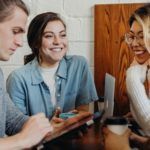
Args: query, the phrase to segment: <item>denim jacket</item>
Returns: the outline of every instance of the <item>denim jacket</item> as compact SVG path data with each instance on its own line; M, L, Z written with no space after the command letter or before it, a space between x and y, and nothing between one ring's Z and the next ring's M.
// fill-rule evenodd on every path
M36 58L21 68L11 73L7 80L7 89L10 96L14 102L20 109L24 114L31 115L35 114L39 112L44 112L47 117L52 117L56 107L60 107L64 113L76 108L78 106L90 103L90 102L98 99L93 79L85 58L81 56L65 56L60 62L57 70L55 79L56 87L56 106L52 106L51 97L50 91L47 85L45 84L38 66L38 62Z

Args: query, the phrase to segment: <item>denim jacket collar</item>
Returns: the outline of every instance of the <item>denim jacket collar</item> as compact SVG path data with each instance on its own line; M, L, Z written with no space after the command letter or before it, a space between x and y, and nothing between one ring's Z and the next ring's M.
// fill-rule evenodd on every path
M67 79L67 66L65 58L63 58L60 62L56 75L57 76L61 77L62 78Z
M43 82L43 78L40 72L38 66L38 62L36 57L34 60L30 62L31 72L31 78L32 84L41 84L39 83Z
M38 62L36 57L34 60L30 62L31 70L31 76L32 84L39 84L44 81L42 76L40 72L38 66ZM67 79L67 68L66 59L69 59L67 58L63 58L60 62L56 75L56 77L58 76L62 78Z

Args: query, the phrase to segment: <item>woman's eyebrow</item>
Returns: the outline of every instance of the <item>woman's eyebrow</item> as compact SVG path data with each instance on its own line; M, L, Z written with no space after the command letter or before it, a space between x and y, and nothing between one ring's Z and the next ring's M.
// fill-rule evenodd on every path
M50 31L46 31L44 32L43 33L43 34L52 33L53 34L55 32ZM66 30L63 30L58 33L66 32Z
M138 32L138 34L141 33L143 33L143 30L142 30Z
M137 32L137 34L138 34L143 33L143 30L141 30ZM136 33L132 31L131 29L129 32L129 33L136 34Z

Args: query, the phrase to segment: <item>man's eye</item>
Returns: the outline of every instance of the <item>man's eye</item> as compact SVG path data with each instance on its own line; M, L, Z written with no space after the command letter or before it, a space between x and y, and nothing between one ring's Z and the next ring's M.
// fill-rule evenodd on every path
M21 31L17 30L13 30L14 35L15 34L17 34Z
M21 29L15 29L11 31L14 33L12 34L20 34L25 32Z

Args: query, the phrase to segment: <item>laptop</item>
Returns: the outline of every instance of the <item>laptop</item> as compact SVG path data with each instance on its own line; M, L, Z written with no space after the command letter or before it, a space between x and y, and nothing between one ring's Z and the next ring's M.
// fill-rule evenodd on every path
M115 85L115 77L108 73L106 73L105 76L105 80L104 95L104 100L103 104L99 102L98 106L99 110L100 111L95 113L95 118L100 118L98 119L102 122L108 117L113 116L114 108L114 101Z
M106 72L105 79L105 83L104 98L104 114L103 119L107 118L108 117L113 116L114 108L114 101L115 85L115 77L107 73Z

